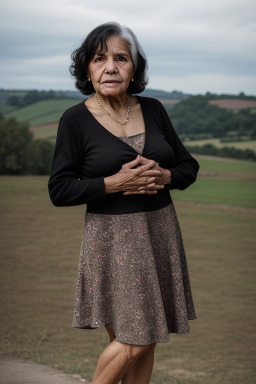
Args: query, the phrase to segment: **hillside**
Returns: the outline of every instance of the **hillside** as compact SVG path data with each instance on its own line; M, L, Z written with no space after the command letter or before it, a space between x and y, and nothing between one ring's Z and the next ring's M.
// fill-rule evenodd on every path
M52 123L56 123L59 119L62 113L68 108L80 102L80 99L70 99L61 99L45 100L37 102L21 108L16 108L8 109L8 106L2 107L2 113L5 118L9 118L13 117L19 121L25 121L29 122L30 126Z
M232 157L247 158L253 160L256 156L256 98L242 94L238 96L232 95L219 95L212 94L189 96L177 91L170 92L148 89L141 94L145 96L158 98L162 102L170 116L176 130L189 149L195 153L201 153L215 155L219 153ZM0 93L0 111L4 118L14 118L21 122L25 121L29 123L30 129L36 138L47 138L54 142L56 135L59 118L66 109L86 98L77 91L56 92L50 91L2 91ZM240 153L230 152L226 147L239 149ZM252 151L246 153L246 157L241 152L247 150ZM200 146L205 152L198 151ZM34 98L38 101L33 102ZM48 97L52 99L43 99Z
M188 98L168 109L168 112L174 124L175 128L191 153L201 154L243 159L256 161L256 119L255 106L256 100L230 99L219 99L212 100L211 95L202 96L200 95ZM243 108L237 109L238 105ZM219 106L213 104L219 103ZM229 102L224 105L225 101ZM250 104L253 108L249 108Z
M77 90L71 91L72 90L62 91L47 91L25 90L8 90L0 89L0 106L6 105L11 98L23 98L28 95L37 93L39 95L44 93L49 96L49 93L53 94L54 98L61 99L83 99L86 97ZM175 91L169 92L161 90L157 90L148 88L141 93L142 96L157 98L159 99L172 100L182 100L187 98L191 96L190 94L186 94L179 91Z

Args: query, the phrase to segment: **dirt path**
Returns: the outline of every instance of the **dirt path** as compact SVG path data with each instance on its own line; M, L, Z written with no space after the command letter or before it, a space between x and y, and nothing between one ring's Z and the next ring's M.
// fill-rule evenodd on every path
M54 122L52 123L43 124L39 125L30 127L30 131L34 132L39 130L46 129L57 128L58 126L58 122Z
M55 368L37 364L29 360L20 359L18 358L0 354L0 384L80 384L78 383L90 384L89 382L83 379L78 375L71 375L64 372Z

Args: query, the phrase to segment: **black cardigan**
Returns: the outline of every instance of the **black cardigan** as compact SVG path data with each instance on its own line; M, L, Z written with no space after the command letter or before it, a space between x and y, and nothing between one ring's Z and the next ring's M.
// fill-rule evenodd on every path
M195 181L199 167L198 163L188 152L180 141L164 108L158 100L144 97L138 97L144 118L145 128L145 144L143 152L144 157L155 160L161 167L169 169L172 174L171 183L154 195L130 195L124 196L122 192L105 194L104 185L104 178L116 173L121 169L122 165L135 159L138 154L133 148L111 133L100 124L82 102L68 109L61 117L58 130L50 177L48 185L51 200L55 206L67 206L78 205L87 203L87 212L106 214L122 214L157 210L171 203L169 189L178 189L183 190Z

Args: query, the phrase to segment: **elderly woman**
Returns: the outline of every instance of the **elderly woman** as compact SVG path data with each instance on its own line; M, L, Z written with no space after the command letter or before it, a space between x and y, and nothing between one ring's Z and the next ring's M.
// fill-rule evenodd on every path
M110 338L110 343L100 356L92 384L117 384L120 380L124 384L149 384L153 366L155 344L168 342L170 333L183 334L189 332L189 320L196 318L191 292L185 254L180 229L169 190L186 188L195 181L199 164L187 151L176 134L165 110L158 100L133 95L143 91L147 83L146 74L147 63L143 52L135 36L131 30L116 23L109 23L98 26L90 33L80 47L72 55L71 73L76 77L76 86L84 95L92 95L84 101L68 109L60 120L49 184L50 197L55 206L87 205L79 265L75 301L73 327L87 329L105 326Z

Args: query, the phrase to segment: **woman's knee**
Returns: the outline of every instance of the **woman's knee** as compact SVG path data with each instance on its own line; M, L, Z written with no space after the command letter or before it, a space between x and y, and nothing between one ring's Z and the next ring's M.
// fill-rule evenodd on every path
M128 360L132 360L131 361L135 360L139 358L143 355L150 349L151 345L134 345L124 344L124 349L126 354L128 358Z
M110 343L117 338L116 337L116 336L112 329L108 326L105 327L108 333L110 341Z
M149 346L149 350L153 352L155 350L157 343L154 343Z

